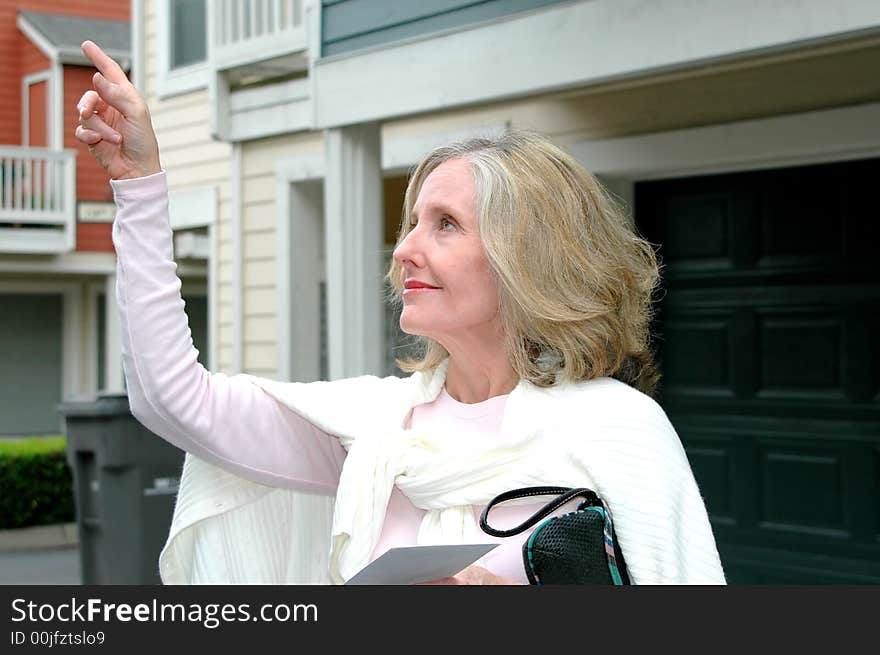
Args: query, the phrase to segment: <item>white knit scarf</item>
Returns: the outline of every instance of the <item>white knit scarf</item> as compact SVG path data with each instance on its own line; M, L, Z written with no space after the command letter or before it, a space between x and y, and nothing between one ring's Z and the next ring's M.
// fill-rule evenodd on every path
M482 504L511 486L514 478L521 480L528 477L522 465L534 438L528 438L519 443L507 443L487 449L476 443L450 448L441 440L403 429L382 435L362 436L352 442L340 478L333 520L330 578L337 583L347 580L367 564L380 536L387 506L394 484L418 508L427 510L420 525L417 540L418 545L446 543L475 543L487 540L474 521L473 505Z
M416 506L426 510L418 535L418 543L483 541L471 509L507 489L535 485L584 486L596 490L614 509L615 524L630 576L638 584L671 583L724 583L724 576L705 506L678 436L663 412L652 400L616 380L604 379L543 389L522 380L507 399L499 439L456 444L403 428L413 406L436 400L445 381L445 364L432 373L417 373L407 378L348 378L331 382L287 383L249 376L252 381L321 430L336 437L348 451L335 497L257 484L187 454L170 533L159 562L165 584L310 583L344 582L368 563L381 532L390 495L395 483Z
M463 444L403 427L403 421L352 437L341 435L341 443L348 451L341 475L334 508L330 562L330 580L340 585L368 564L381 534L388 503L395 483L415 506L426 511L419 528L417 543L423 545L446 543L476 543L488 540L474 520L473 505L485 504L494 496L513 487L540 483L546 479L538 465L539 457L534 447L540 440L536 431L521 429L521 417L513 419L520 395L528 392L526 382L521 382L509 396L501 430L501 439L489 445L478 441ZM412 406L436 399L443 385L448 364L448 359L418 386L412 400ZM295 410L301 401L295 387L270 385L261 380L257 384ZM509 424L516 419L520 429L510 431Z

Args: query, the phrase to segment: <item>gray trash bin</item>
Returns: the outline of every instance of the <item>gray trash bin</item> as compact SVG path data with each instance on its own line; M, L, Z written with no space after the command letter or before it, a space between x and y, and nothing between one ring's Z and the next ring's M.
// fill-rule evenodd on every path
M66 420L68 462L72 470L79 540L82 584L161 584L158 569L158 557L168 535L184 456L184 452L155 435L133 417L125 394L100 394L96 397L66 401L57 407Z

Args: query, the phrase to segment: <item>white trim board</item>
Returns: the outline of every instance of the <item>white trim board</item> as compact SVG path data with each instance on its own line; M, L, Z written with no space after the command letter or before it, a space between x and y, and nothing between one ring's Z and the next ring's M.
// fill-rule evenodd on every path
M318 379L310 367L302 367L296 359L294 344L294 326L298 317L293 314L292 292L294 284L293 275L294 266L291 242L291 234L297 217L292 216L294 185L323 184L325 169L325 156L322 152L277 161L275 169L276 195L276 297L278 340L277 344L278 360L277 379L286 380L313 378ZM300 216L299 224L307 226L309 217ZM309 252L307 256L311 257L317 253ZM323 275L323 270L318 270L318 276Z
M101 281L91 281L85 283L84 308L86 326L86 333L95 336L98 330L98 295L106 294L107 282L106 278ZM98 349L102 346L97 343L97 339L89 337L84 344L85 370L86 382L85 387L88 393L94 393L98 391L98 381L99 377L98 362Z
M210 243L210 253L207 268L206 286L208 301L207 315L208 327L208 349L207 368L212 371L216 371L219 364L219 324L219 226L216 222L208 226L208 232Z
M115 272L115 257L113 253L81 252L76 252L42 257L3 255L0 259L0 273L55 274L107 275Z
M578 142L567 148L591 173L612 179L633 181L838 161L880 156L880 102L827 110L801 113L769 118L610 139Z
M146 96L144 87L145 75L145 24L146 26L144 0L130 0L131 30L131 67L129 77L131 82L140 92L142 96Z
M169 191L169 209L170 223L172 230L176 230L203 227L213 224L217 220L218 196L216 186L194 188Z
M396 174L407 171L418 163L433 148L448 144L454 141L483 136L499 136L510 129L510 123L506 121L463 126L443 131L425 132L403 136L383 136L381 147L382 171L386 174ZM300 182L312 180L322 180L325 175L325 156L323 152L311 155L300 155L275 161L276 180L284 179L289 182Z
M51 100L49 146L55 150L62 150L64 147L64 113L63 109L64 89L64 72L62 63L56 61L53 64L53 75L54 83L52 92L50 94ZM75 172L75 164L73 168Z
M209 79L211 44L210 34L206 35L206 56L204 61L188 66L172 70L170 66L170 21L169 0L155 0L156 19L156 51L157 65L155 81L157 96L161 99L208 87Z
M34 46L50 59L50 63L55 63L58 59L59 52L51 42L46 39L42 33L38 30L22 14L17 14L16 21L16 26L26 38L31 41Z
M475 137L499 137L509 130L511 126L509 121L503 121L455 128L447 131L422 133L406 136L392 136L382 140L382 168L384 173L404 173L421 161L426 154L436 147L447 145L453 142Z
M215 110L226 115L221 118L218 113L218 125L226 124L229 132L219 132L225 141L242 141L312 129L314 125L314 104L309 94L311 82L305 79L298 79L230 93L227 86L222 89L218 87L224 83L220 78L214 82L218 85L212 100L215 104ZM216 103L223 103L225 98L226 107Z
M232 303L232 359L231 366L233 374L243 373L244 360L243 327L243 280L244 272L243 249L243 206L242 147L240 143L234 143L232 150L232 164L230 189L231 217L230 228L233 247L232 258L232 277L231 281Z
M33 275L75 274L86 275L107 275L115 273L116 265L116 256L112 253L86 252L73 252L50 256L29 256L1 254L0 259L0 273L21 273ZM207 276L207 266L202 264L184 263L178 263L178 274L181 278L185 276L202 277Z
M315 64L315 106L318 128L334 127L570 89L689 69L696 66L780 53L880 33L880 3L875 0L850 0L846 3L823 0L740 0L734 2L679 0L592 0L559 4L473 26L322 59Z

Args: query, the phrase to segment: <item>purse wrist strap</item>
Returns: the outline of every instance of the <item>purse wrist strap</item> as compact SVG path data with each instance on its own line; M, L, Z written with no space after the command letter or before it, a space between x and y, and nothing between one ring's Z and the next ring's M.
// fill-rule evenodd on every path
M581 496L586 499L588 505L601 505L601 501L592 490L585 488L547 487L528 487L505 492L492 499L482 512L480 519L480 528L489 535L497 537L506 537L518 534L539 522L575 497ZM529 518L518 526L505 530L498 530L488 526L487 517L492 507L502 502L525 497L547 495L553 494L559 496L551 501Z

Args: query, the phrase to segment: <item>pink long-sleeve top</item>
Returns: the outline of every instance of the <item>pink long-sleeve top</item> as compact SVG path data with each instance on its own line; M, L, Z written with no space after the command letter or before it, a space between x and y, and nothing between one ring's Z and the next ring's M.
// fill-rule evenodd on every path
M148 429L181 449L247 479L263 484L335 495L346 452L336 437L325 433L243 377L209 372L198 362L180 292L181 285L173 258L166 177L164 172L132 180L110 180L118 209L111 234L117 255L117 299L120 312L122 357L131 411ZM410 418L410 427L436 432L449 439L492 439L499 436L506 395L473 404L460 403L443 391L435 401L415 407ZM419 509L395 486L389 501L382 530L372 560L393 547L414 545L425 510ZM477 563L498 575L525 584L527 580L520 551L530 531L506 539L485 535L485 541L502 543ZM498 529L516 526L542 506L538 504L502 506L492 510L490 524ZM573 510L577 503L576 499L555 513ZM475 521L485 507L474 506Z

